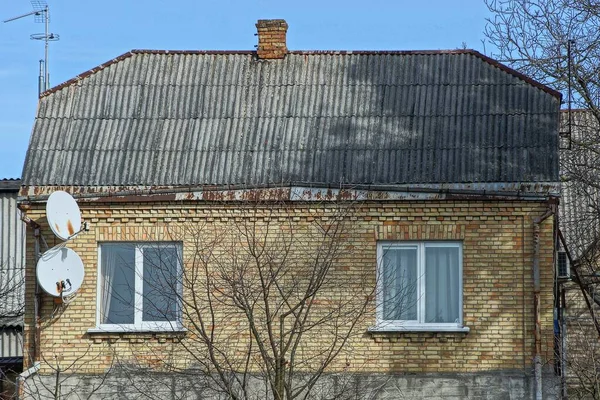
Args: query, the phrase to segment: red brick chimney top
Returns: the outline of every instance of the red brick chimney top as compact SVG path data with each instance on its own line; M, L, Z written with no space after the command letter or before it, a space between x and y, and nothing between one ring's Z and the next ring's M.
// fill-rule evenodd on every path
M286 36L288 25L284 19L274 19L272 20L258 20L256 25L258 33L258 40L257 56L261 59L283 59L287 53Z

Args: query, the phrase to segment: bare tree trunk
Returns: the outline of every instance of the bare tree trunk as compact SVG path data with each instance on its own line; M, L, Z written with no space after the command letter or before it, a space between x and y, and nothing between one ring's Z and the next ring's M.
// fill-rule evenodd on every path
M269 397L279 400L311 397L316 384L333 366L349 340L360 334L356 328L374 315L375 264L357 267L351 275L346 268L356 257L350 244L353 237L351 220L355 212L355 203L331 201L307 204L273 201L237 204L235 214L223 220L208 220L192 225L171 225L162 227L170 242L183 242L182 274L175 286L182 288L177 299L188 332L178 345L173 345L173 355L165 358L157 368L182 377L192 374L203 377L202 384L216 396L222 394L229 398L242 399ZM122 360L131 365L144 366L143 353L136 349L140 359ZM258 381L266 385L268 393L257 393Z
M493 17L488 19L485 35L494 48L491 56L507 63L521 72L563 93L563 112L561 126L560 172L562 184L561 211L559 217L559 224L571 263L571 276L576 285L565 283L574 300L567 302L567 315L570 308L587 310L586 321L582 320L583 314L567 321L567 369L569 383L577 380L575 396L598 398L598 343L600 339L600 321L597 312L600 306L600 179L600 77L600 3L587 0L484 0Z

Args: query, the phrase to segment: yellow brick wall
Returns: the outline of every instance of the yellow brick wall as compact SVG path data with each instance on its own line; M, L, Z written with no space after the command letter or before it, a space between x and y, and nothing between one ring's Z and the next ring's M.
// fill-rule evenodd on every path
M375 323L374 312L363 321L333 368L364 372L469 372L517 369L529 371L532 365L534 346L532 262L533 248L533 219L545 213L546 204L541 202L507 201L390 201L361 203L353 216L347 256L340 259L337 272L375 279L377 240L460 240L463 244L463 316L470 333L369 333L367 329ZM237 203L208 204L189 202L173 203L80 203L84 220L89 221L90 231L82 233L69 244L83 259L85 266L85 280L77 298L62 313L52 316L54 303L50 296L44 295L41 313L42 326L40 345L42 356L47 363L64 366L76 362L78 372L97 373L111 365L116 354L120 360L132 360L158 366L162 357L182 360L180 341L191 341L191 333L182 336L163 334L88 334L87 330L96 326L96 304L98 256L98 242L166 240L168 230L191 224L215 225L232 223L239 215ZM542 223L540 243L542 298L543 360L552 361L553 303L553 218ZM25 321L25 354L31 354L33 343L32 325L33 319L35 268L33 232L28 228L27 245L27 299ZM294 204L293 223L301 225L320 218L326 222L331 209L315 204ZM43 204L34 204L26 214L42 226L42 234L51 246L59 243L47 226ZM183 241L184 253L194 246L188 241ZM353 296L351 288L340 296ZM283 213L277 223L285 224ZM43 372L52 372L45 364Z

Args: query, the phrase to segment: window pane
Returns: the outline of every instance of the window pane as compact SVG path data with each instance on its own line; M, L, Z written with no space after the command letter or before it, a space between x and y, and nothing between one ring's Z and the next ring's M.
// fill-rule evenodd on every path
M559 272L558 273L559 277L561 277L568 276L567 259L566 252L558 252L558 268Z
M383 316L384 320L417 320L417 248L384 248L383 261Z
M156 247L143 247L143 275L144 279L143 286L143 313L142 317L143 321L177 321L177 284L178 286L177 274L179 261L175 247L158 246Z
M459 290L460 286L459 265L459 251L458 247L437 247L427 246L425 250L426 254L426 267L425 276L426 282L425 301L426 305L425 322L430 323L459 323Z
M101 246L101 271L102 275L101 306L101 322L105 324L134 324L134 318L135 266L135 250L133 245L125 244L105 244Z

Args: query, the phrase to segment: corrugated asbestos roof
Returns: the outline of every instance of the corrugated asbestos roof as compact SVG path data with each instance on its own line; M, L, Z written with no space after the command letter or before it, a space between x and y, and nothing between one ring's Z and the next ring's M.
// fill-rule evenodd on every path
M288 183L324 185L355 184L384 185L422 183L517 182L558 182L558 114L560 98L556 93L473 51L423 52L291 52L284 60L262 61L251 52L177 52L133 51L90 71L42 95L23 172L24 185L76 185L87 186L152 185L264 185Z

